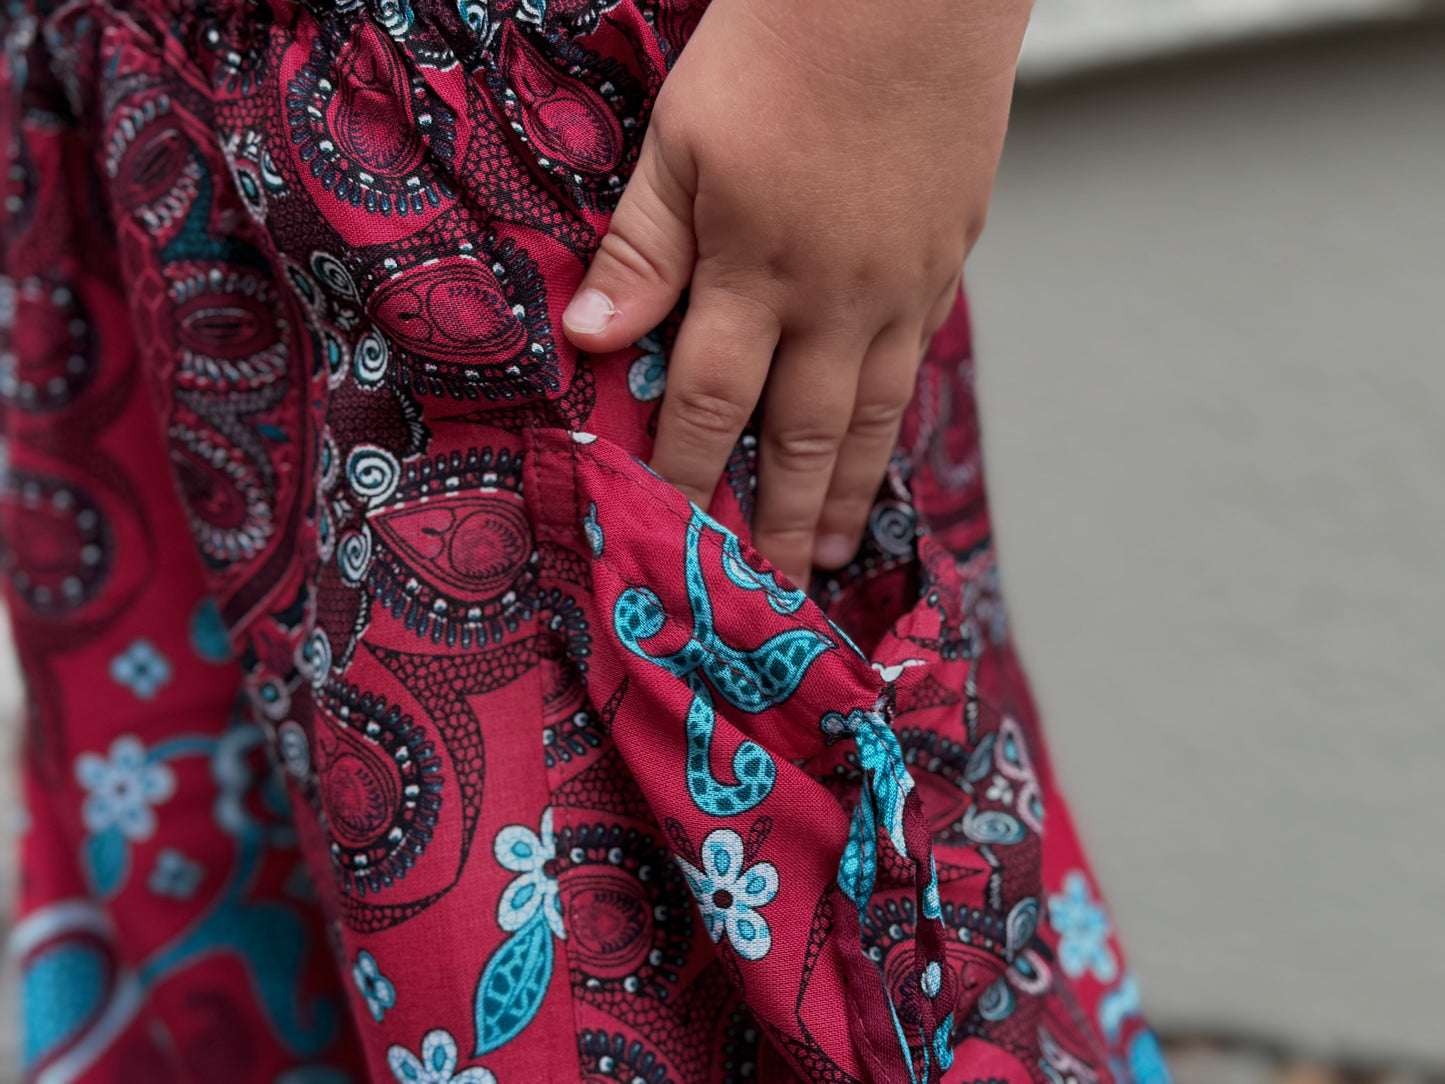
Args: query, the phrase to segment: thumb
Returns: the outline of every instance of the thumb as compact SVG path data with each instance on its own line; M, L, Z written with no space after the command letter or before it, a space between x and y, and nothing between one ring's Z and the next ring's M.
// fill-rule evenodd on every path
M566 337L580 349L593 353L604 353L627 347L650 332L666 318L691 279L696 256L692 217L692 197L661 161L650 135L643 146L638 165L588 270L562 317Z

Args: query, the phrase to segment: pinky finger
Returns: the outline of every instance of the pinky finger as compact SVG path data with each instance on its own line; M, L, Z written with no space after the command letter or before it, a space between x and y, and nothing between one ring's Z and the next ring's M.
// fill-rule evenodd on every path
M962 289L962 271L961 269L934 301L927 314L923 323L921 344L926 349L929 340L946 322L959 302Z

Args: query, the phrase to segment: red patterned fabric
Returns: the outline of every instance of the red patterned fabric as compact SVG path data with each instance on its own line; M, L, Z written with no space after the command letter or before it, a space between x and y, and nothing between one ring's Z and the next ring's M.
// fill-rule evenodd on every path
M748 546L756 440L744 437L706 513L645 468L677 318L617 356L578 357L558 325L635 160L651 103L702 9L702 0L382 0L336 3L77 0L6 9L4 39L0 533L9 599L26 677L24 885L14 937L22 968L26 1079L45 1083L199 1081L209 1084L422 1084L1005 1081L1038 1084L1162 1083L1164 1070L1051 773L999 597L983 490L964 307L936 338L862 550L851 566L797 591Z

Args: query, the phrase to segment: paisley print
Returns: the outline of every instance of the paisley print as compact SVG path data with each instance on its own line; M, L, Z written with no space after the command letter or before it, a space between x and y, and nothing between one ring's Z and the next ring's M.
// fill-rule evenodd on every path
M623 66L576 45L554 44L559 54L554 62L542 54L515 23L506 23L501 30L496 67L488 70L488 84L499 98L515 134L531 152L537 167L568 188L581 205L614 207L624 187L624 177L634 163L641 141L641 130L633 120L648 93Z
M331 838L330 854L343 885L358 895L372 894L404 877L432 839L444 784L439 762L424 730L392 706L368 694L340 688L322 699L319 716L329 724L318 736L317 782Z
M0 19L0 568L26 676L24 876L13 942L25 999L24 1079L48 1084L215 1078L228 1084L739 1084L753 1080L815 1084L1168 1084L1109 914L1074 834L1013 647L993 559L963 302L933 341L857 559L805 586L786 582L749 544L758 463L755 431L739 440L712 507L697 509L646 469L681 313L616 355L580 356L557 323L636 164L653 102L704 10L705 0L18 1Z
M287 86L286 109L291 145L300 169L324 206L343 204L383 218L410 219L413 226L425 223L456 197L440 169L453 163L457 149L456 115L421 78L409 74L401 56L384 29L363 20L356 23L350 37L337 45L324 32L313 41L309 54Z
M353 558L377 602L420 636L464 645L500 641L505 631L514 631L541 605L537 579L539 559L520 496L520 461L506 450L485 449L479 454L413 465L388 493L390 502L373 510L368 517L367 560Z
M399 350L397 360L404 379L421 393L444 394L457 398L536 396L558 391L554 343L542 282L536 264L510 240L499 241L496 234L488 234L483 242L487 260L470 255L459 255L421 264L383 283L372 296L371 308L378 325Z

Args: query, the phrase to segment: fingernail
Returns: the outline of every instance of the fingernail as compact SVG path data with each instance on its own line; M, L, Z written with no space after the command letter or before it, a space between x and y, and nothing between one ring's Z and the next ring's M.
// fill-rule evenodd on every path
M839 534L829 534L818 537L815 545L814 560L817 565L827 568L839 567L850 561L857 549L856 543L850 536Z
M566 308L563 315L563 324L568 331L583 334L593 334L604 330L617 312L610 299L600 291L593 289L586 289L577 294Z

